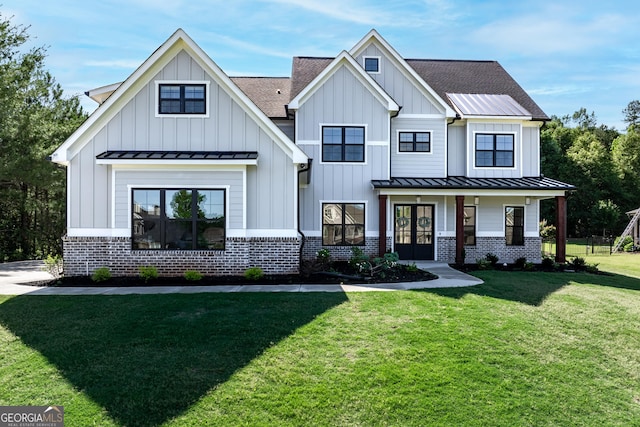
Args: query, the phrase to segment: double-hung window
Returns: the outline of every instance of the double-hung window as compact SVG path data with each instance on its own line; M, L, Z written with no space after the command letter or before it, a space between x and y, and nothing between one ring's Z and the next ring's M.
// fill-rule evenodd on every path
M399 132L399 152L431 152L431 132Z
M365 207L364 203L322 203L323 218L322 223L322 244L328 246L338 246L365 245Z
M158 87L159 92L158 97L158 114L193 114L197 115L206 114L206 84L159 84Z
M225 190L219 189L132 189L132 248L140 250L148 249L165 250L223 250L225 246Z
M326 126L322 128L322 162L364 162L365 144L365 136L364 127L348 126Z
M479 133L475 135L475 158L476 167L514 167L514 134L489 134Z
M506 245L520 246L524 245L524 207L521 206L517 207L505 207L505 231Z

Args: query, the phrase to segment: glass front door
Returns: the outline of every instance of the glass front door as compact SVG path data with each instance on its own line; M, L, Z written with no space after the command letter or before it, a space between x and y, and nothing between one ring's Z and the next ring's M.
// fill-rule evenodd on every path
M395 205L394 247L400 258L410 260L434 260L434 242L433 238L434 214L434 205L421 205L414 204L410 205Z

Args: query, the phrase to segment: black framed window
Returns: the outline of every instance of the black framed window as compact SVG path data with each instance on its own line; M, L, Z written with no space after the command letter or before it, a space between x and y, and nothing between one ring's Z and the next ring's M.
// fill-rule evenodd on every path
M476 167L514 167L514 134L475 134Z
M364 142L364 127L351 127L347 126L337 127L332 127L328 126L322 128L322 162L364 162L365 143Z
M322 231L322 244L328 246L352 246L356 245L360 246L365 244L365 205L362 203L322 203L323 218Z
M132 248L139 250L225 250L225 190L217 189L132 189Z
M431 144L431 136L430 132L399 132L399 152L430 152Z
M524 245L524 207L520 206L521 207L505 207L505 231L506 245L520 246Z
M379 58L375 57L365 57L364 60L364 67L366 72L373 73L378 73L379 71Z
M202 84L159 84L159 114L206 114L206 85Z
M464 245L472 246L476 244L476 206L464 206Z

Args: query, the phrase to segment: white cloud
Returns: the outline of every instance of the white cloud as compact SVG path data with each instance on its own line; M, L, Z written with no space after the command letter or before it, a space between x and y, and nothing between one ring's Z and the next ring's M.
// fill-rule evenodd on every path
M139 60L120 60L115 59L115 60L92 61L88 61L84 63L85 66L94 67L119 68L130 69L136 69L141 64Z

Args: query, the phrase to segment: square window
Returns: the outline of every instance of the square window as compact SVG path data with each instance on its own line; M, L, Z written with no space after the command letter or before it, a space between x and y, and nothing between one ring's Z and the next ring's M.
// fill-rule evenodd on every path
M475 153L476 167L514 167L514 134L475 134Z
M364 142L365 138L364 133L364 127L334 127L322 127L322 162L364 162L365 146Z
M375 57L364 57L364 67L366 72L371 73L379 73L379 58Z

